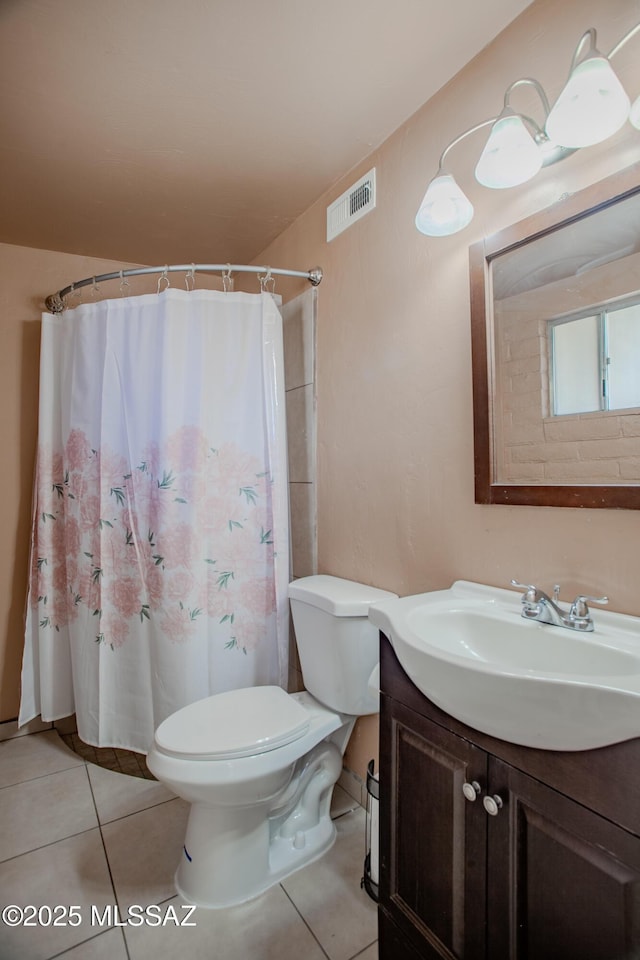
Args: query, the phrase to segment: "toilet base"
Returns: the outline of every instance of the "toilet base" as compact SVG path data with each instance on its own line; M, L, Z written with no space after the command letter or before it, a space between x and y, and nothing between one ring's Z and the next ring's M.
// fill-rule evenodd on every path
M242 890L236 886L232 894L227 886L226 893L221 890L215 891L212 887L210 874L205 878L200 878L187 868L191 865L182 861L176 871L174 881L177 892L185 902L204 908L213 909L221 909L241 904L254 899L287 877L323 856L334 844L337 830L330 819L319 824L306 833L306 840L304 848L299 850L295 849L294 840L278 839L272 847L271 867L266 874L252 876Z
M265 802L244 807L224 807L193 803L190 811L182 857L175 876L176 889L188 903L210 908L224 908L251 900L296 871L322 856L335 842L336 830L330 816L331 796L342 767L342 751L333 743L324 741L301 759L289 784L276 796Z

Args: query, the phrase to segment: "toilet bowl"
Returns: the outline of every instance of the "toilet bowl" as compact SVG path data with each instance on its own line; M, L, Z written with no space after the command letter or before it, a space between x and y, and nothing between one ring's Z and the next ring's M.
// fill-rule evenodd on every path
M329 576L304 577L290 585L289 595L306 691L290 694L276 686L260 686L221 693L190 704L167 718L158 728L146 762L153 775L191 805L182 855L174 878L178 892L190 903L212 908L225 907L251 899L321 855L335 842L335 828L330 816L331 795L342 768L342 758L357 716L378 711L377 693L368 683L378 664L378 634L367 618L370 603L395 596L386 591Z

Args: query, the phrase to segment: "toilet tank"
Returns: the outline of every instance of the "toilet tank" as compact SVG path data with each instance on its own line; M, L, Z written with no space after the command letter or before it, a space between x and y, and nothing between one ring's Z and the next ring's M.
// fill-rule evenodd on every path
M379 631L368 619L369 606L374 602L395 597L393 593L356 582L327 575L316 575L298 579L289 585L289 597L305 689L327 707L346 714L359 715L379 712L378 696L369 689L368 683L372 672L379 662Z

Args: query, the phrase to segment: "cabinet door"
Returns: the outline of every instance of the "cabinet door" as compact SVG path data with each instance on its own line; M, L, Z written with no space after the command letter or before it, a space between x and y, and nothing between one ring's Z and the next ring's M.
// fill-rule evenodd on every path
M493 960L638 960L640 956L640 839L501 761L491 758L489 765L490 790L502 798L504 805L496 816L489 817L488 956Z
M417 948L424 959L443 957L464 960L485 960L486 815L480 796L474 803L466 800L462 789L465 782L477 781L483 788L486 784L487 754L473 745L389 698L383 696L381 710L381 780L380 784L381 850L381 901L399 928Z
M423 960L423 955L417 951L403 934L399 930L384 908L380 905L378 915L378 957L390 960Z

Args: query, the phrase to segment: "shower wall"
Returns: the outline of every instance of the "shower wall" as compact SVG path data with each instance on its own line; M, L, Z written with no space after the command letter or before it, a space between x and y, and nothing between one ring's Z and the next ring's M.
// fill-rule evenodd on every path
M297 578L317 573L316 498L316 418L315 395L315 345L318 290L309 289L288 301L283 307L285 383L289 463L289 480L291 523L291 564L293 577ZM293 631L290 630L289 691L304 689Z

